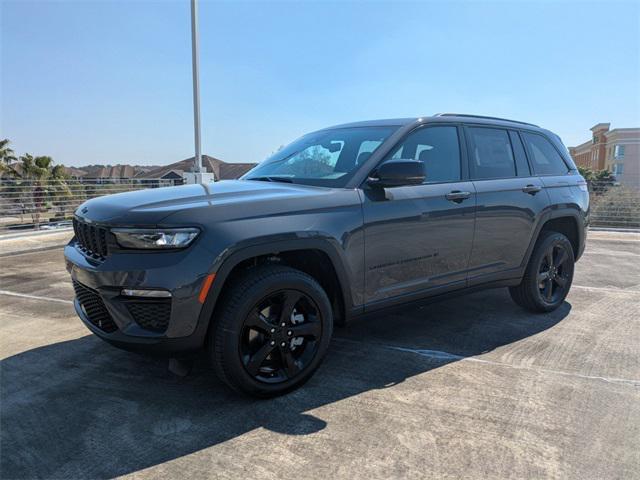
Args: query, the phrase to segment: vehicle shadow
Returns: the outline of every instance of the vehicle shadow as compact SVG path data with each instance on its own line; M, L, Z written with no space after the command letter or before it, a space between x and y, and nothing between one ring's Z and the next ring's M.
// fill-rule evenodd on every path
M365 318L337 331L326 361L317 373L303 388L286 396L270 400L253 400L236 395L219 382L203 360L198 361L193 373L184 379L168 374L165 361L120 351L89 335L78 339L29 350L0 362L0 413L2 449L0 472L1 478L109 478L135 472L218 444L260 427L288 435L309 435L325 428L326 422L306 412L371 390L387 388L455 361L484 353L550 329L569 314L571 307L567 302L550 315L531 315L513 305L504 289L478 293L464 298Z

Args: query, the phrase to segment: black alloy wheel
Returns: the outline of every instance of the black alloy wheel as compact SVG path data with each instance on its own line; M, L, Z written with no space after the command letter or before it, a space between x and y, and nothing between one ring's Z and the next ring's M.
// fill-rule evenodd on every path
M543 231L537 241L520 284L508 289L512 298L519 306L533 312L549 312L556 309L562 304L570 289L573 278L575 264L573 246L567 237L559 232Z
M545 302L552 304L556 303L561 297L563 300L566 295L569 283L568 272L572 272L574 268L568 269L567 267L570 257L565 245L558 243L550 246L543 257L537 276L538 286L541 295Z
M269 264L248 269L225 285L225 294L213 318L213 327L210 331L209 349L216 373L223 382L240 393L263 398L281 395L299 387L309 379L318 368L328 350L333 328L333 317L332 304L324 290L315 278L303 272L286 266Z
M318 342L322 333L321 313L311 298L300 291L287 289L271 294L256 304L245 320L240 339L240 354L244 367L251 376L260 381L270 383L276 383L295 378L308 366L318 351Z

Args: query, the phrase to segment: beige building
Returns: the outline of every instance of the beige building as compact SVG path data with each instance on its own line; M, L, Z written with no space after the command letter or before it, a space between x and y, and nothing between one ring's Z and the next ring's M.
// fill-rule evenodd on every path
M610 130L610 123L600 123L591 128L592 136L591 140L575 147L569 147L570 154L578 166L599 170L607 169L615 176L617 181L622 184L640 189L640 128L618 128Z

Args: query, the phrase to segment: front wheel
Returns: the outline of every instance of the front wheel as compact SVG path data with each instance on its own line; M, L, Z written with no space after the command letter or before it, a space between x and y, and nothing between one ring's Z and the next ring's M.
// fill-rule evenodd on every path
M561 305L568 293L572 283L575 262L572 245L566 236L558 232L546 231L541 233L533 252L521 283L517 286L509 289L512 298L517 304L526 309L535 312L551 312Z
M215 321L210 344L213 348L212 354L216 373L225 383L238 392L259 397L273 397L295 389L308 380L319 366L327 350L332 333L333 319L330 301L325 292L315 279L303 272L285 266L269 265L250 269L231 284Z

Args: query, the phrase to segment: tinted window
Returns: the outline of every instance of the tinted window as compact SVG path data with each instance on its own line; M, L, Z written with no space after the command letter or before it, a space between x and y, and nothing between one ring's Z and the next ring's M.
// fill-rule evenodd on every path
M516 170L517 176L523 177L530 176L530 170L522 142L517 132L513 131L509 131L509 134L515 158L516 166Z
M241 178L247 180L277 181L334 187L343 187L362 164L398 127L361 127L328 129L306 135L280 150L251 170Z
M567 173L568 169L560 155L550 142L547 139L540 135L528 133L522 133L523 137L528 147L533 168L536 174L545 175L562 175Z
M487 128L478 128L472 127L468 129L471 139L470 164L473 177L477 179L497 178L516 177L516 172L514 158L509 137L506 130Z
M398 158L419 160L425 163L425 183L460 181L460 152L457 129L453 126L438 126L436 127L425 127L411 133L392 153L391 158Z

